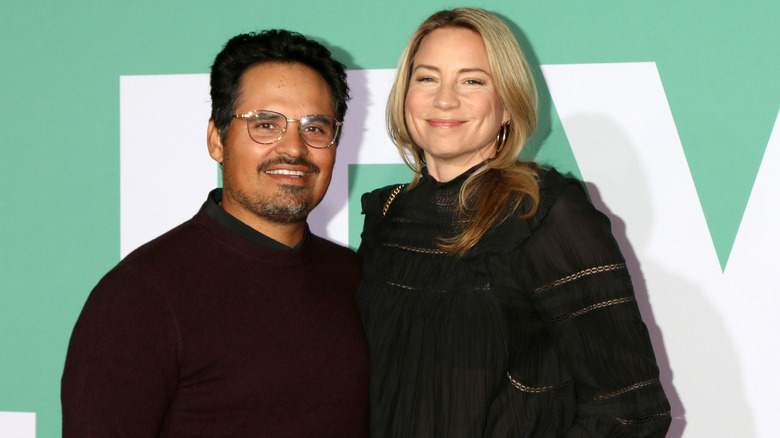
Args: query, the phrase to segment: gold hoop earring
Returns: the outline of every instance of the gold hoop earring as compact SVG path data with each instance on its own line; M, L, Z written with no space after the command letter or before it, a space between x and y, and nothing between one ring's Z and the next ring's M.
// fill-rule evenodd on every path
M498 155L501 150L506 143L509 133L509 126L510 122L509 121L502 125L497 135L497 140L496 155Z

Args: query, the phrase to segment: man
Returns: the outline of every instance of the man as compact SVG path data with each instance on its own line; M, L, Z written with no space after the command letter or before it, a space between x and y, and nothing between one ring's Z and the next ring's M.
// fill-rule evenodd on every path
M190 220L128 255L94 288L74 328L62 381L63 429L65 437L131 436L136 437L351 437L368 435L368 350L354 301L360 275L360 264L354 252L308 233L306 216L321 201L329 184L348 93L344 69L322 45L284 30L234 36L216 58L211 71L212 113L207 136L209 153L222 167L223 188L212 191L200 211Z

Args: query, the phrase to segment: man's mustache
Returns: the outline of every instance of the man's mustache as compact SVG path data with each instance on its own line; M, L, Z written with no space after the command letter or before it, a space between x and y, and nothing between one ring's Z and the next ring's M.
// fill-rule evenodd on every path
M287 157L283 156L279 156L263 163L258 167L258 172L262 172L267 169L271 167L276 165L283 164L297 166L303 166L307 168L312 172L316 174L320 174L320 168L315 164L300 157L296 158Z

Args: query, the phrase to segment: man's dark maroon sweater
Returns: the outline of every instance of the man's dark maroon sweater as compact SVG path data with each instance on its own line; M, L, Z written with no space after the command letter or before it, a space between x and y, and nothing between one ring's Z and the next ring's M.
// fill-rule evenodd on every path
M273 248L247 239L246 229L240 231L217 205L219 193L215 191L195 217L130 254L101 280L89 297L73 331L62 381L63 437L351 437L368 436L368 350L354 301L360 277L359 258L351 251L311 234L295 249Z

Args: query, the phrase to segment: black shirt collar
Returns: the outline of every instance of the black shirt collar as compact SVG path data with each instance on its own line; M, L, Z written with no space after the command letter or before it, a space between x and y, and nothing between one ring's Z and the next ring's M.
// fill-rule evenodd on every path
M304 235L300 242L294 247L289 247L263 234L239 220L221 208L220 203L223 197L222 188L217 188L210 192L204 206L205 213L228 230L241 237L262 246L274 249L285 250L291 250L301 248L309 238L310 234L309 228L307 223L304 231Z
M458 186L481 167L485 165L486 161L483 161L466 170L451 180L445 182L441 182L429 174L427 166L424 166L421 170L421 179L431 184L437 188L441 188L449 186Z

